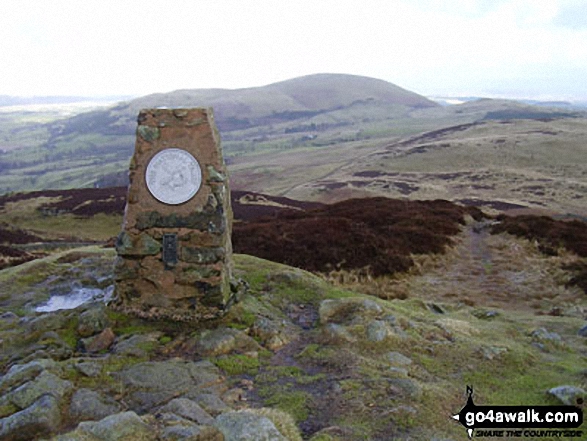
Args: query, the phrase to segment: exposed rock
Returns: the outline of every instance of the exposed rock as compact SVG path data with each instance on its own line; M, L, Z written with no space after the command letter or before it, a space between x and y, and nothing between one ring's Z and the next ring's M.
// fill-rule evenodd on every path
M479 352L484 358L488 360L492 360L495 358L508 351L508 349L504 347L488 346L490 347L481 347L479 348Z
M201 406L206 412L215 417L222 413L232 410L225 402L221 400L219 396L215 394L205 393L204 393L191 397L191 399Z
M84 349L88 352L92 353L96 353L107 349L113 344L116 337L114 333L111 328L105 328L100 334L81 340L82 345Z
M112 399L104 396L97 392L87 389L79 389L73 394L69 410L70 418L77 422L88 420L99 420L107 416L120 412L122 409L118 403Z
M12 366L4 376L0 378L0 394L5 394L8 390L25 382L32 380L45 370L49 370L57 373L61 370L58 364L53 359L38 359L25 364L19 364Z
M292 325L288 326L284 320L280 323L268 319L264 317L258 317L255 321L251 329L251 335L259 338L263 345L268 349L275 351L286 345L294 339L296 335L296 332Z
M410 358L398 352L390 352L386 354L386 357L390 364L400 366L408 366L412 364L413 362Z
M392 367L389 368L389 372L392 374L396 377L408 377L408 370L405 368L392 366Z
M27 441L42 436L46 436L58 429L61 422L60 410L58 400L53 396L47 394L42 396L30 406L23 410L0 420L0 439L15 441Z
M156 432L139 417L135 412L129 411L111 415L97 422L81 422L75 432L87 433L92 435L101 440L116 441L153 441L157 439Z
M160 409L159 408L159 413L165 413L167 412L175 414L201 425L208 425L212 424L214 420L213 417L194 401L184 398L178 398L171 401Z
M165 441L185 440L186 441L224 441L225 439L221 432L217 428L210 426L198 426L194 425L190 426L180 425L176 425L162 429L160 438Z
M183 396L191 398L205 392L225 390L222 377L219 369L209 361L191 362L180 360L169 360L164 362L146 362L137 364L117 374L128 392L128 396L124 398L132 409L142 412L149 410L168 401L174 397Z
M554 332L550 332L544 328L538 328L533 331L530 334L532 341L532 345L543 351L548 351L550 347L560 347L565 345L565 344L562 338L558 333Z
M255 351L262 349L256 341L241 331L229 328L219 328L209 331L203 332L199 339L197 344L198 352L204 356L215 356L228 354L234 351L242 352Z
M80 315L77 330L78 334L82 337L89 337L102 331L110 325L109 320L106 314L103 306L96 306L84 312Z
M554 396L562 403L566 405L580 406L584 405L587 394L585 390L581 388L573 386L567 385L563 385L550 389L548 392L549 394Z
M374 300L359 298L344 298L342 299L327 299L322 301L319 308L319 313L320 323L325 324L330 322L339 324L351 320L358 315L363 316L376 316L382 313L383 309Z
M367 324L366 331L366 336L369 341L376 342L380 342L386 339L391 333L390 329L384 321L378 320L372 320Z
M408 378L394 378L390 379L391 387L397 393L401 396L412 398L420 398L422 391L421 386L413 380Z
M578 331L578 335L583 337L587 337L587 325L585 325Z
M224 436L225 441L287 441L285 437L281 434L273 423L268 418L244 411L238 412L229 412L219 415L216 419L214 425L221 431Z
M328 341L332 343L355 342L356 338L347 330L345 326L334 323L328 323L324 328L324 338Z
M145 334L134 335L122 340L118 341L113 348L112 352L118 355L122 355L139 357L143 357L147 355L147 352L144 348L145 345L156 343L162 335L162 333L157 331L158 332L152 332Z
M56 311L54 312L44 313L30 321L27 325L31 332L44 331L56 330L64 328L66 324L69 319L67 315L62 311Z
M75 369L79 372L88 377L96 377L101 374L102 367L99 362L91 361L83 361L74 364Z
M73 387L71 382L63 380L48 371L42 371L35 379L24 384L11 392L8 396L9 400L20 409L24 409L30 406L42 396L46 394L52 395L56 399L59 404L65 395L72 390Z
M562 343L562 339L560 335L554 332L550 332L545 328L538 328L530 333L533 340L539 342L552 342L556 344Z

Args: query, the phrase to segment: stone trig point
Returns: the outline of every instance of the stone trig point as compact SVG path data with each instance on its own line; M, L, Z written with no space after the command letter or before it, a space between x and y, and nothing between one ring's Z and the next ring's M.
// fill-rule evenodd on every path
M116 247L118 255L115 267L116 282L114 308L146 318L167 318L186 321L215 318L223 314L231 300L232 254L231 236L232 214L227 174L218 134L211 109L146 109L139 113L135 150L130 166L130 182L122 231L117 240Z

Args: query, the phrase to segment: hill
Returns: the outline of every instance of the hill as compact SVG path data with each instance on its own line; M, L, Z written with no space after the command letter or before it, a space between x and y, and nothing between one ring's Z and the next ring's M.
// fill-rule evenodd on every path
M376 149L399 138L454 125L470 123L491 117L524 118L564 118L581 116L575 112L531 106L514 102L485 100L469 102L459 106L443 107L423 97L382 80L350 75L321 74L302 77L261 87L234 90L216 89L181 90L164 94L156 94L121 103L114 106L55 120L45 120L30 113L3 113L0 121L0 171L0 192L14 191L125 185L128 162L133 151L136 116L141 108L162 106L175 107L212 106L221 132L225 154L236 182L250 178L249 170L241 174L241 161L260 175L259 187L242 188L267 193L272 186L268 168L262 164L266 155L278 153L297 153L312 158L325 152L320 149L325 147L330 158L345 157L348 149L367 155ZM317 166L309 160L304 166L315 170ZM303 184L297 176L291 184Z

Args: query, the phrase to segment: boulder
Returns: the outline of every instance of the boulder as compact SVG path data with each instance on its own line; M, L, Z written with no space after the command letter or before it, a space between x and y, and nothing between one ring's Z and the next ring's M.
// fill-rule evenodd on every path
M63 380L52 373L48 371L42 371L35 379L28 382L15 389L8 395L8 400L21 409L24 409L30 406L41 397L47 394L53 396L60 405L64 396L72 390L73 386L71 382Z
M142 334L133 335L127 338L119 340L113 348L112 352L118 355L132 356L137 357L144 357L148 355L148 353L144 348L149 345L157 343L163 334L159 331Z
M81 422L75 432L79 435L85 433L92 435L100 440L117 441L155 441L157 438L156 432L139 417L136 413L130 411L111 415L97 422Z
M61 370L58 364L53 359L41 359L37 360L34 360L25 364L21 364L13 365L5 375L0 378L0 395L4 395L10 389L23 383L31 380L38 376L43 370L50 370L54 372L59 373Z
M366 329L366 336L369 341L376 342L380 342L386 339L391 334L391 330L385 322L381 320L372 320L367 324Z
M195 402L189 399L183 398L172 399L168 404L159 409L158 413L172 413L201 425L211 425L215 419L199 405Z
M578 387L567 385L563 385L551 389L547 392L551 395L557 398L561 403L565 405L582 406L585 402L587 395L586 391L583 389Z
M219 328L209 331L203 332L198 341L197 347L200 354L204 356L215 356L228 354L232 352L241 352L258 351L262 349L256 341L241 331L230 328Z
M549 332L546 328L538 328L531 332L530 336L534 342L543 343L548 342L557 345L564 343L561 337L558 333L553 332Z
M97 335L81 340L82 345L84 349L88 352L93 353L97 353L106 350L113 344L116 337L112 329L110 328L106 328L101 332Z
M57 399L51 395L47 394L38 398L35 402L25 409L0 420L0 439L15 441L26 441L43 436L47 436L59 429L61 422L60 406Z
M121 406L114 400L99 393L88 389L79 389L73 394L69 409L69 414L71 419L77 422L92 420L95 421L100 420L110 415L118 413L122 410Z
M81 361L74 364L75 369L82 374L87 377L97 377L102 372L102 367L100 363L93 361Z
M222 391L226 389L219 369L209 361L192 362L181 360L170 360L158 362L145 362L134 365L116 374L128 392L125 400L131 408L141 412L145 412L166 402L176 397L183 396L190 398L205 392Z
M272 321L265 317L258 317L251 328L251 335L258 338L264 346L268 349L275 351L281 348L296 338L296 328L284 321Z
M224 413L218 416L215 421L214 426L218 428L224 436L225 441L287 441L285 437L280 433L272 421L266 417L243 411L238 412L230 412Z
M181 440L188 441L224 441L225 439L221 432L217 428L209 426L186 425L175 425L164 428L161 431L160 439L164 441L177 441Z
M413 362L410 358L398 352L390 352L386 354L386 357L390 364L397 366L408 366L412 364Z
M218 395L210 393L202 393L191 397L191 399L201 406L208 413L213 416L217 416L222 413L232 410Z
M77 330L78 334L82 337L89 337L98 333L107 328L110 324L103 305L100 305L87 310L80 315L79 318Z

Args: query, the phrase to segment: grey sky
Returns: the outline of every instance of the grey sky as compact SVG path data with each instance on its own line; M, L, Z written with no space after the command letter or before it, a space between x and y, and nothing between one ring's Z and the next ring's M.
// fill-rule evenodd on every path
M261 0L175 0L166 2L143 0L3 0L0 22L0 94L25 95L140 95L186 88L233 88L257 86L302 75L326 72L365 75L386 80L405 88L425 95L472 95L587 100L587 0L297 0L293 1Z

